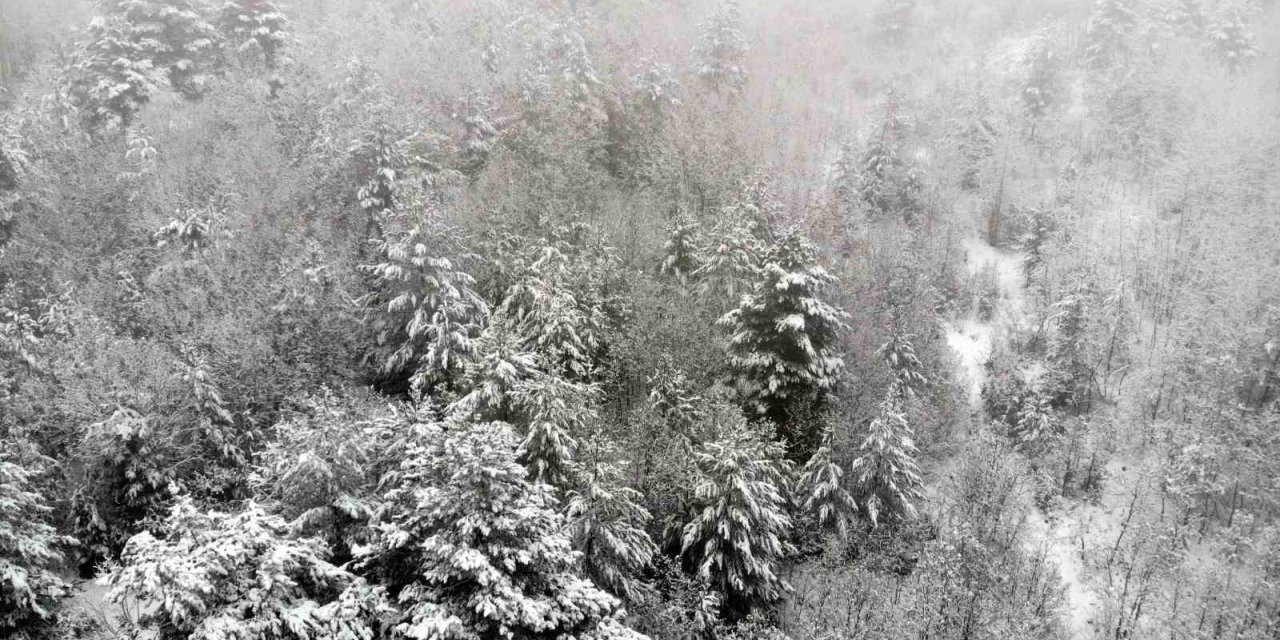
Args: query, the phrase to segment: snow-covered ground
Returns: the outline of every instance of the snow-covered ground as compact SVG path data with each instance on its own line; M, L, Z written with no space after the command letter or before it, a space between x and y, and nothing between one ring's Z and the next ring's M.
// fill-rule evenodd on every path
M982 320L973 309L966 317L944 325L946 341L957 357L959 375L965 382L971 406L977 411L981 409L981 391L986 375L986 364L1002 327L1026 328L1030 322L1026 312L1025 279L1023 273L1023 257L1020 253L992 247L974 235L962 242L966 255L966 266L972 276L988 268L994 271L1000 297L990 320ZM1099 609L1099 596L1089 585L1084 564L1082 524L1075 509L1059 515L1051 522L1034 506L1027 515L1024 543L1029 553L1042 554L1058 569L1065 591L1066 605L1062 622L1073 638L1083 640L1095 637L1095 622Z

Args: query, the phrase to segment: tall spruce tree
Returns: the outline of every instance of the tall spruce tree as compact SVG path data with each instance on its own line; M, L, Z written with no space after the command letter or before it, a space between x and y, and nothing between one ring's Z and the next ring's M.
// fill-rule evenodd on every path
M475 341L488 315L487 303L473 290L475 280L455 264L455 259L434 253L434 248L451 243L448 230L420 225L412 228L401 239L377 242L378 252L384 261L363 267L373 280L373 291L360 298L367 321L374 332L375 348L370 355L385 383L396 387L406 382L417 389L452 380L460 375L463 365L475 352Z
M851 467L851 481L854 487L853 495L863 513L874 526L886 521L893 522L914 517L916 513L914 502L923 497L921 476L915 458L917 451L912 438L912 430L907 418L904 395L891 391L879 406L877 416L871 421L868 433L861 446L861 453Z
M225 45L236 55L260 61L268 68L274 68L281 62L284 48L288 40L289 20L273 0L230 0L223 4L218 16L217 25L223 35Z
M128 26L130 40L147 52L155 68L166 73L173 89L188 99L197 99L206 92L216 63L215 56L220 39L219 31L205 19L209 9L202 0L106 0L102 5L106 15L121 18Z
M694 518L683 527L683 554L690 568L722 597L724 615L739 620L754 609L775 603L790 589L779 573L781 560L794 550L787 539L792 523L787 510L791 465L783 457L783 448L762 434L756 433L739 418L738 424L728 429L721 439L703 444L694 454L701 477L693 492Z
M403 637L439 640L498 638L524 639L573 637L603 640L639 640L645 637L621 625L619 601L575 572L579 560L550 486L528 481L526 471L516 460L518 437L508 424L480 424L418 425L387 499L387 514L372 545L361 552L361 566L398 596L402 611L395 628Z
M91 131L128 128L142 109L150 100L162 77L155 67L150 49L134 39L130 25L124 18L117 16L96 17L90 24L86 39L79 44L69 76L69 93L80 110L84 125Z
M735 95L741 92L747 80L746 58L749 48L742 31L741 18L737 0L720 0L715 11L704 23L701 37L695 51L697 77L713 91Z
M717 323L729 330L728 354L732 382L739 392L745 406L754 414L767 417L780 425L789 424L801 407L821 398L836 385L844 363L836 348L837 336L846 315L820 298L825 289L835 283L835 279L817 263L817 252L799 232L794 230L785 234L768 252L750 293L743 296L738 307L725 314Z
M651 592L640 577L658 550L645 528L651 519L650 512L641 506L644 496L624 483L621 465L613 459L616 455L611 445L601 435L597 434L584 445L585 454L576 469L575 488L569 491L566 512L575 549L582 553L583 568L589 578L626 602L637 602Z
M675 279L682 285L688 284L690 277L699 270L705 251L700 225L686 214L681 214L668 227L668 238L663 247L664 257L660 269L661 274Z
M58 574L57 566L63 559L58 546L71 541L57 535L56 530L47 522L52 509L32 486L33 474L11 457L9 449L0 442L0 636L8 638L38 637L56 623L58 600L69 594L69 587Z
M1126 62L1130 53L1130 37L1137 24L1137 14L1134 8L1134 0L1097 0L1086 31L1084 47L1084 60L1088 66L1099 69L1113 67Z
M856 502L843 485L844 470L833 458L831 435L829 430L823 437L822 443L802 468L796 491L802 510L813 515L820 527L833 527L841 537L847 535L849 523L857 515L858 507Z

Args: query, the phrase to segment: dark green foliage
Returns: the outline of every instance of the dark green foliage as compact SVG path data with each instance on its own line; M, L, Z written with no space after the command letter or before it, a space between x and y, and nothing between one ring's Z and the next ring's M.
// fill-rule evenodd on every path
M693 492L694 518L683 529L683 552L687 565L715 591L723 596L724 614L731 619L739 619L755 608L775 604L790 589L780 574L780 561L793 550L788 540L791 521L786 509L791 467L783 458L783 449L741 423L722 439L704 444L695 453L700 476Z
M384 384L401 389L406 381L417 391L456 379L467 359L475 353L475 341L488 315L488 306L473 290L475 280L454 262L469 257L457 254L458 246L449 229L433 222L411 228L402 238L378 243L377 250L383 262L363 267L372 277L374 290L360 299L366 311L366 320L373 332L376 348L368 355ZM443 255L432 250L450 252Z
M179 486L173 465L172 452L158 435L152 421L130 409L121 407L105 420L89 426L80 444L82 469L73 480L76 488L70 499L75 533L81 542L78 552L82 573L92 574L98 563L116 558L128 540L148 518L161 516Z
M403 608L396 629L411 637L466 637L463 630L473 634L532 639L549 634L581 634L601 640L643 638L618 623L619 601L574 573L577 557L549 485L527 481L525 469L516 462L517 436L502 422L473 425L420 425L386 498L389 508L373 545L361 553L363 566L388 584Z
M57 573L63 555L59 547L73 541L58 536L55 528L48 523L51 509L46 498L34 490L34 474L19 463L14 450L8 443L0 443L0 634L15 639L47 637L57 619L59 600L69 594L69 587Z
M837 350L837 337L846 315L823 300L824 291L834 283L833 277L817 263L817 252L798 231L790 231L767 252L751 293L744 295L737 308L727 313L717 322L729 331L728 353L733 383L749 413L772 419L780 428L780 433L798 447L813 446L809 441L814 434L807 434L793 422L803 407L822 400L837 384L844 362Z

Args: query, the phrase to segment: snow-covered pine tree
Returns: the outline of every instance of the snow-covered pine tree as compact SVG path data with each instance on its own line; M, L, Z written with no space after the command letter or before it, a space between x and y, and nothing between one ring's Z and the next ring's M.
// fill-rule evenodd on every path
M465 395L448 408L448 414L457 418L477 422L501 421L514 422L514 415L511 396L522 382L543 374L535 354L525 349L519 335L500 316L494 318L476 341L476 356L466 363L465 372L459 386Z
M1048 439L1058 435L1060 425L1054 416L1049 397L1035 391L1031 391L1023 396L1022 403L1017 415L1017 422L1010 430L1010 434L1017 442L1020 447L1030 449L1043 445Z
M551 243L544 243L538 248L535 259L530 262L516 282L506 290L505 297L494 315L515 328L526 350L537 353L546 372L553 375L565 375L579 380L588 378L595 366L605 322L603 310L598 304L582 303L568 285L572 279L571 269L577 267L564 252Z
M923 497L922 481L915 457L917 451L912 439L912 430L907 419L904 398L899 394L890 392L880 405L877 415L872 421L867 435L861 446L861 453L851 466L850 478L854 488L853 495L863 512L874 527L882 522L913 518L916 513L914 502Z
M218 17L218 26L223 35L225 44L234 54L260 61L269 69L274 68L282 61L282 52L288 41L289 20L273 0L229 0L223 4Z
M844 469L833 459L831 435L829 430L823 437L822 443L802 468L796 491L802 510L813 515L821 527L834 527L841 537L847 535L849 522L858 514L858 504L843 486Z
M379 616L389 611L380 589L369 589L348 572L327 562L327 550L318 540L293 538L284 519L269 514L251 501L241 513L199 512L189 498L183 498L175 504L161 526L166 535L160 540L148 532L139 533L128 542L119 565L107 576L112 588L106 599L110 602L134 601L156 604L141 609L136 632L147 632L159 640L308 640L319 637L371 638ZM355 586L363 599L334 598L334 594Z
M586 433L587 427L597 418L593 404L598 391L594 385L573 382L556 375L540 374L520 382L511 393L511 400L518 425L523 428L523 437L518 454L520 460L528 467L532 481L547 483L560 488L569 486L571 479L571 467L581 436Z
M700 225L686 214L681 214L668 226L668 238L663 247L665 255L660 268L660 274L676 279L681 285L686 285L692 275L700 268L705 249Z
M6 446L0 446L0 636L19 639L40 637L40 631L49 629L56 621L58 600L69 594L70 588L58 575L57 566L63 558L58 546L72 541L57 535L56 530L47 522L51 509L42 495L32 489L33 473L21 465Z
M141 110L149 101L162 77L155 67L150 48L134 40L130 24L122 17L112 15L95 18L90 24L86 39L78 45L70 75L69 93L79 109L86 128L93 131L128 128Z
M693 493L694 518L683 527L682 552L689 567L723 598L724 613L731 619L740 619L753 609L777 602L790 589L779 573L781 560L793 550L787 539L792 525L786 507L792 466L784 458L783 448L763 434L757 433L739 417L738 424L726 430L724 438L703 444L694 454L701 477Z
M396 412L373 394L341 394L327 391L323 394L302 398L297 414L273 426L276 438L258 452L254 471L249 480L258 498L288 520L291 530L303 535L322 537L340 562L350 559L351 549L362 541L367 533L367 525L375 510L376 500L372 490L383 473L397 462L387 453L395 451L395 441L400 437L404 421Z
M560 68L558 76L563 83L569 102L581 110L590 107L600 82L576 16L569 14L553 22L548 33L549 42L553 43L550 50L552 59L556 60Z
M1050 366L1047 382L1049 392L1057 403L1063 403L1077 407L1088 403L1092 392L1093 376L1089 341L1091 308L1095 303L1095 290L1089 281L1079 275L1050 308L1050 322L1053 329L1048 340L1046 358Z
M669 65L645 57L638 64L638 71L629 78L629 85L632 99L642 105L644 110L650 116L650 122L659 123L665 115L677 109L682 103L678 96L680 85L675 73Z
M1231 72L1239 71L1258 55L1259 51L1254 43L1254 34L1239 10L1227 9L1216 12L1213 16L1206 31L1215 52Z
M712 235L719 239L708 247L700 260L700 266L693 272L699 294L719 294L731 304L736 304L738 295L756 279L764 248L756 231L756 222L748 219L735 208L724 212Z
M896 97L891 92L884 105L884 117L868 140L860 160L857 188L859 198L869 210L872 217L880 217L890 213L898 199L898 181L904 164L899 156L897 136L902 123L899 117Z
M749 48L742 31L741 19L737 0L720 0L714 13L704 22L702 35L694 52L696 57L695 70L699 79L713 91L735 95L741 92L747 81L746 58Z
M1113 67L1126 61L1129 55L1130 47L1129 39L1137 23L1137 14L1134 8L1134 0L1097 0L1086 31L1084 47L1084 62L1092 68L1104 68Z
M550 486L528 481L526 470L515 460L519 439L508 424L420 424L387 498L387 514L372 545L364 551L361 566L398 594L402 610L395 627L397 633L408 638L461 640L471 638L590 638L596 640L640 640L645 637L620 624L620 601L574 572L579 561Z
M74 533L80 543L76 550L82 569L93 569L99 562L116 558L143 519L163 516L178 484L168 443L158 436L149 419L128 408L119 407L106 419L88 426L76 448L78 459L82 461L70 478L74 485L70 505Z
M384 122L378 122L360 136L349 152L355 164L361 184L357 192L360 208L367 214L371 225L381 229L382 218L399 209L399 183L409 168L409 140L394 127Z
M888 393L906 400L914 398L917 392L927 384L927 379L923 372L923 366L916 354L912 340L914 336L895 329L890 332L890 338L877 350L877 354L881 357L894 376Z
M451 381L460 374L465 361L475 353L475 338L480 332L489 313L487 303L473 290L475 280L455 264L455 259L434 253L432 249L451 248L450 231L442 227L419 224L398 239L376 243L382 262L362 267L373 279L373 291L360 298L367 322L374 332L375 348L370 354L385 382L399 384L407 380L415 390ZM454 253L464 261L470 256Z
M1026 232L1022 240L1022 247L1025 258L1022 262L1024 277L1029 289L1039 291L1043 283L1043 271L1045 259L1044 253L1047 248L1052 230L1053 218L1049 210L1044 206L1035 206L1027 211Z
M797 229L783 235L768 252L751 293L743 296L738 306L717 321L729 331L728 353L732 384L738 389L745 406L754 413L772 419L776 424L784 425L792 419L794 410L833 388L845 363L836 350L837 333L843 326L844 313L821 299L825 289L835 283L835 278L819 265L816 251Z
M216 28L205 19L209 9L202 0L105 0L102 6L105 14L121 18L128 27L128 38L147 53L155 68L165 72L173 89L188 99L197 99L207 91L220 36Z
M693 427L705 417L705 400L697 393L687 375L677 367L673 359L668 356L661 361L660 366L647 380L650 387L648 395L648 409L664 420L673 432L689 435Z
M569 491L566 512L575 549L581 552L585 574L596 583L627 602L637 602L651 591L639 577L658 550L645 528L652 516L641 504L645 496L624 483L620 464L616 461L614 448L601 435L597 434L585 444L583 460L574 473L576 487Z
M466 175L472 178L477 177L487 164L490 156L502 134L499 123L489 99L483 94L476 92L467 96L464 102L464 111L460 114L464 131L459 147L460 161L459 169Z

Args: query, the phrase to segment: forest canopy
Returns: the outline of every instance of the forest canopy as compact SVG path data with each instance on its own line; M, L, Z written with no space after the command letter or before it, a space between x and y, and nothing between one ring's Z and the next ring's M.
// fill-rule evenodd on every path
M0 0L0 639L373 640L728 640L1280 638L1280 85L1280 5L1267 0Z

